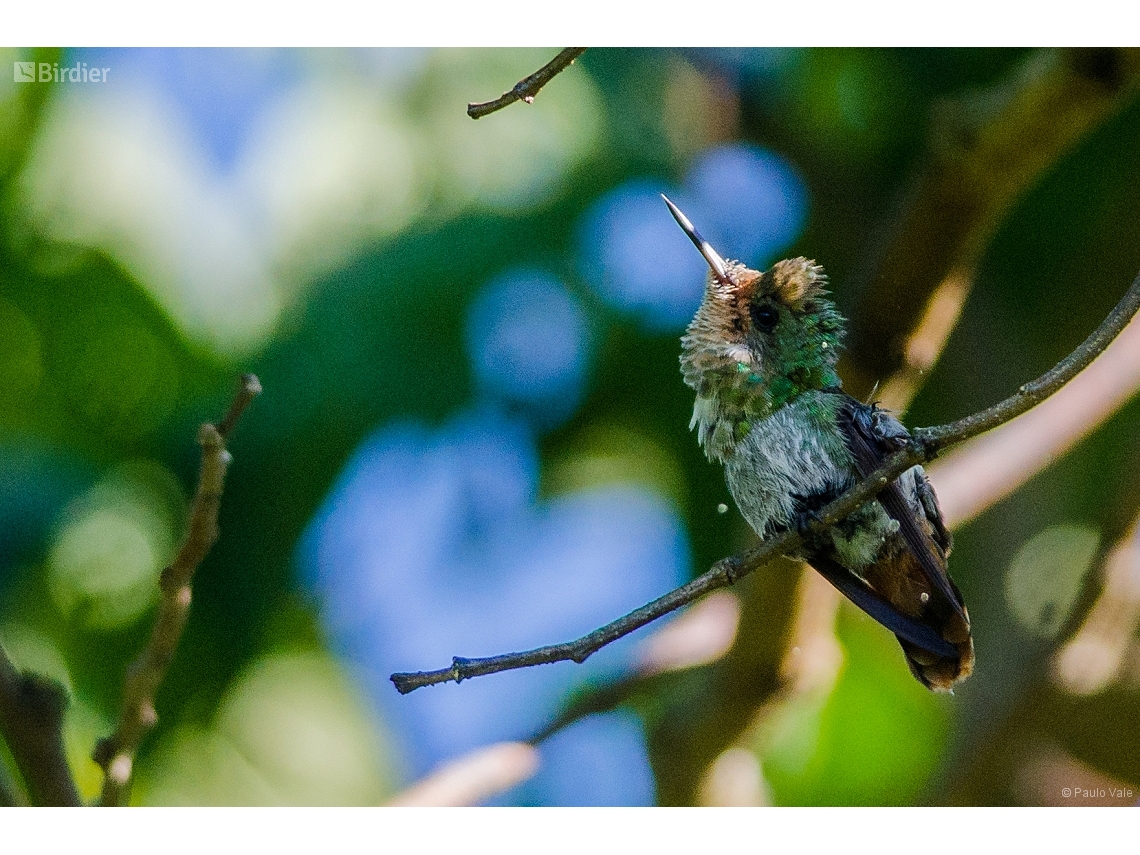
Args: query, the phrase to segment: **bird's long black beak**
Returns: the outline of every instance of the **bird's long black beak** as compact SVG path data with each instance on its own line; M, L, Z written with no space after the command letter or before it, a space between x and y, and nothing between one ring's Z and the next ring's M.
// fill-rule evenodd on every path
M671 213L682 229L698 249L712 270L714 275L720 283L726 286L732 287L736 285L728 275L726 263L712 247L697 231L685 214L665 195L661 195Z

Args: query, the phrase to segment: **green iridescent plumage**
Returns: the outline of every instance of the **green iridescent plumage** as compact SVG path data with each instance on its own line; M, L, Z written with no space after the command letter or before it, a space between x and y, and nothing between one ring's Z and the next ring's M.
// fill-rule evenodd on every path
M697 394L691 423L708 458L724 463L728 486L740 511L761 539L802 522L869 472L907 435L904 427L890 415L843 394L836 368L845 322L828 297L822 268L805 258L785 259L763 273L720 258L670 203L671 210L713 268L702 303L682 340L681 374ZM974 659L968 614L945 569L951 544L926 475L916 465L869 503L819 537L808 540L801 555L862 609L896 633L913 674L930 689L947 690L970 673Z

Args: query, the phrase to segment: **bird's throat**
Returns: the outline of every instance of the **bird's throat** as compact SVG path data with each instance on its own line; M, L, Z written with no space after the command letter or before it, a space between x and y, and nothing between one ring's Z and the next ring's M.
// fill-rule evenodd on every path
M741 363L742 370L734 377L721 378L697 394L690 429L697 429L699 442L709 458L723 463L733 455L738 444L745 439L756 421L766 418L792 398L786 398L777 405L771 397L768 384L761 383Z
M745 440L754 425L790 404L806 391L840 385L835 371L826 366L815 372L804 372L804 376L795 378L781 375L766 378L757 376L746 363L737 363L733 372L719 372L707 377L696 397L690 428L698 430L698 440L710 459L725 462L732 457L738 444Z

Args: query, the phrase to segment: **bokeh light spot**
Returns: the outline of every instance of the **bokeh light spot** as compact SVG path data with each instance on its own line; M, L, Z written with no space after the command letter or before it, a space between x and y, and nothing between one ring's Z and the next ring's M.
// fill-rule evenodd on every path
M348 678L336 664L321 654L277 655L256 662L230 691L218 716L217 729L270 780L288 792L291 800L304 804L374 804L392 790L392 770L383 767L376 725Z
M95 509L66 527L50 554L53 597L64 615L69 616L80 606L91 604L85 615L90 624L116 626L140 612L153 597L144 587L151 580L159 561L147 530L133 515L117 510Z
M685 181L686 187L701 203L700 232L716 246L721 254L762 269L775 260L774 254L788 247L802 231L807 217L807 191L803 178L787 160L774 153L747 144L733 144L707 150L696 160Z
M56 682L70 695L74 692L67 661L53 640L27 624L15 622L0 626L0 642L8 656L17 669L21 671L31 671Z
M606 302L617 308L635 315L652 331L675 331L687 325L700 302L708 267L668 212L659 195L663 192L676 202L721 255L763 270L796 239L807 221L807 187L796 169L782 157L754 146L735 144L708 149L696 159L681 191L645 180L632 180L605 195L585 212L578 230L583 276Z
M1015 555L1006 575L1005 591L1007 604L1020 626L1035 636L1050 639L1061 629L1075 604L1097 551L1100 535L1095 529L1073 525L1059 525L1044 529L1021 546Z
M253 48L152 48L134 49L99 48L69 51L67 61L85 60L91 65L112 66L116 85L143 85L157 89L173 101L194 131L216 167L223 171L232 169L247 140L249 130L266 108L291 88L298 76L298 58L295 52L279 49Z
M225 355L244 354L262 344L272 332L281 309L281 297L250 232L248 203L229 182L222 182L174 103L144 83L103 88L63 87L51 101L37 133L37 142L20 177L20 212L32 229L53 240L102 247L123 264L189 338Z
M322 653L271 654L250 664L227 690L212 728L181 728L159 745L148 768L140 770L141 803L162 805L297 806L376 805L392 793L394 777L390 755L379 727L341 665Z
M911 803L935 773L945 745L948 709L938 697L915 681L903 663L895 638L852 606L842 606L838 623L839 638L847 655L836 684L829 693L804 696L759 729L755 744L776 805L886 805Z
M612 423L593 424L581 432L566 449L556 454L543 473L544 494L558 495L620 484L641 485L671 500L676 508L683 509L688 505L687 482L680 463L672 452L650 437L628 426Z
M295 89L269 110L256 128L239 164L243 189L249 193L263 250L290 291L295 293L311 279L336 269L371 241L390 236L409 225L425 208L432 168L414 126L385 94L358 80L317 79Z
M170 351L147 327L116 312L105 324L94 328L75 366L66 379L75 407L88 420L106 433L121 439L132 439L150 432L164 420L173 408L178 389L178 370Z
M519 270L506 273L488 283L471 307L467 322L467 340L477 378L486 391L515 403L530 405L529 410L545 424L557 423L571 414L581 400L587 357L587 327L583 309L561 282L541 272Z
M163 466L147 461L134 461L117 467L66 508L48 556L48 587L55 605L65 616L78 618L88 628L112 630L136 620L156 598L158 572L172 556L176 526L184 504L176 480Z
M666 191L687 213L692 207L690 201L664 185L636 180L622 185L604 196L587 210L580 227L580 241L583 275L605 301L616 308L636 315L648 328L658 331L672 331L683 327L691 318L700 302L707 265L672 218L660 197Z

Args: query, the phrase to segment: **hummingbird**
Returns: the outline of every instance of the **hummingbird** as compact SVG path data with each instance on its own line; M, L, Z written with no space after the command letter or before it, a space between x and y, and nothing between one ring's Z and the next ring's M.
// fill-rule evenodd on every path
M888 412L844 393L836 368L846 322L828 296L826 275L814 261L801 257L779 261L763 273L722 258L669 199L663 196L673 216L711 267L702 301L682 340L681 368L684 382L696 392L691 426L708 459L724 464L727 485L740 512L762 541L792 527L804 533L804 544L795 556L806 561L854 604L897 636L912 674L929 690L948 691L972 672L974 657L969 616L960 592L948 575L947 560L952 544L933 489L921 466L913 466L860 508L822 534L812 535L808 525L819 510L873 471L910 437L904 426Z

